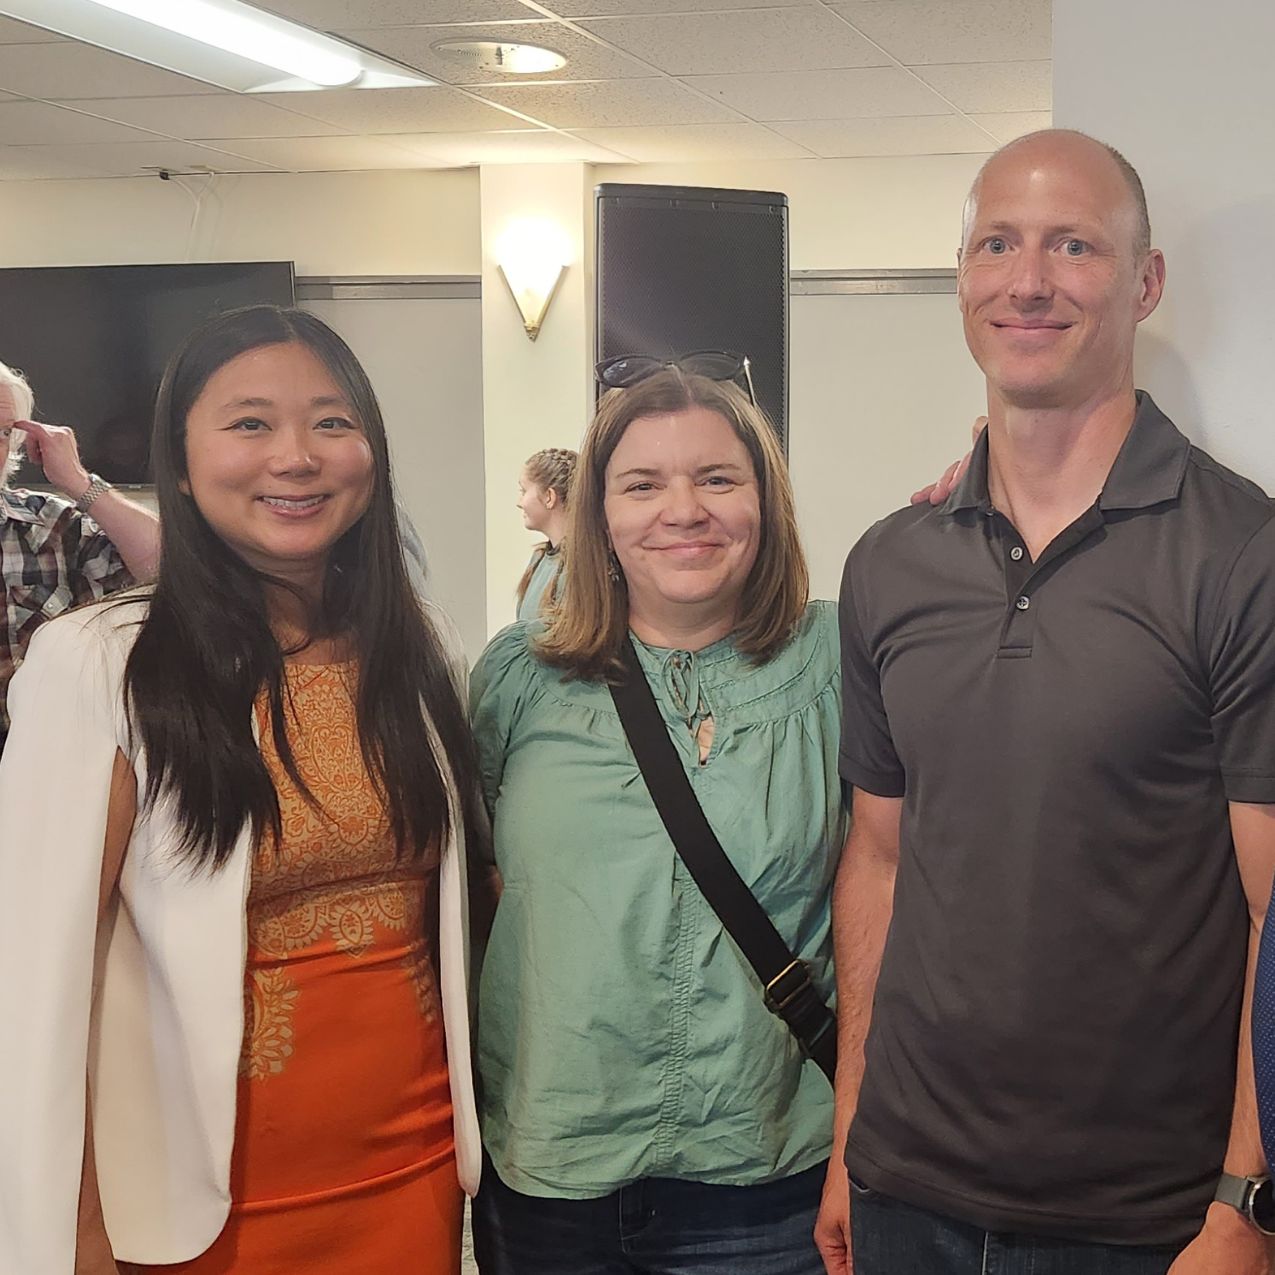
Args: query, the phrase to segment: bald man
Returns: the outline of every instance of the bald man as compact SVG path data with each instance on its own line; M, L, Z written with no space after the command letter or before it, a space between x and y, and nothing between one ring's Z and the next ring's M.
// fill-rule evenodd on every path
M1152 247L1141 180L1121 155L1082 134L1050 130L1009 144L984 165L967 202L957 284L968 347L987 378L988 424L965 475L941 506L912 505L871 528L847 558L841 601L845 709L840 770L853 791L853 819L834 898L840 1009L837 1140L816 1238L832 1275L1268 1275L1275 1210L1257 1131L1250 1052L1237 1048L1251 999L1253 960L1275 869L1275 529L1266 494L1192 446L1133 380L1134 332L1161 300L1164 257Z

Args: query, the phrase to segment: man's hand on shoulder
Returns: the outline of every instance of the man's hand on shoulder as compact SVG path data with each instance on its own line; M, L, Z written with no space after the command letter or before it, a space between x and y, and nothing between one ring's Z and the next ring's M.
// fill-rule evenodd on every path
M28 421L17 421L13 427L25 434L25 452L32 460L41 466L49 483L70 500L75 501L84 495L90 485L90 477L80 460L74 432L68 427Z
M1259 1232L1227 1204L1214 1203L1210 1206L1203 1229L1177 1258L1169 1269L1168 1275L1275 1275L1275 1250L1270 1239Z
M967 452L964 457L948 466L938 480L913 493L910 499L910 504L919 504L928 503L936 507L944 503L963 478L971 460L972 452ZM987 416L978 416L972 428L972 442L977 442L978 437L987 426L988 420Z

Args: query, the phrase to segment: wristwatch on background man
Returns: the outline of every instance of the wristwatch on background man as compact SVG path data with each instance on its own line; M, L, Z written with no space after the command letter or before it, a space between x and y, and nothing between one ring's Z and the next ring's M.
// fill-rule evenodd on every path
M94 502L103 494L111 489L111 485L96 473L89 473L90 485L75 502L75 509L82 513L87 513Z
M1269 1176L1245 1177L1222 1173L1215 1195L1215 1201L1229 1205L1234 1208L1257 1229L1267 1235L1275 1235L1275 1189Z

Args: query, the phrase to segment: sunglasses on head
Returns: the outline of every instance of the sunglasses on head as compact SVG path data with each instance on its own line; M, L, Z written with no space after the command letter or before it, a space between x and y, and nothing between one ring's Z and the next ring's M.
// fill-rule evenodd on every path
M756 407L756 399L748 356L735 352L719 350L702 350L685 354L673 359L662 359L648 355L621 355L600 361L595 367L595 377L602 386L614 389L626 389L667 368L675 368L689 375L696 375L718 382L735 381L742 375L750 403Z

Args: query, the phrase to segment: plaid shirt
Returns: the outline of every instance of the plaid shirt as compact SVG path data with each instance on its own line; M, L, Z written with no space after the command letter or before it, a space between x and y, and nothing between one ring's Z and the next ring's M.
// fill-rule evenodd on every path
M93 521L60 496L0 488L0 563L4 592L3 626L0 630L0 744L7 732L9 721L5 706L8 684L38 626L71 607L95 600L134 583L115 546Z

